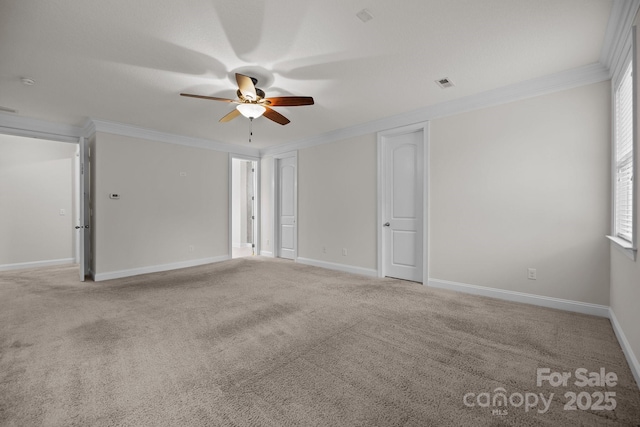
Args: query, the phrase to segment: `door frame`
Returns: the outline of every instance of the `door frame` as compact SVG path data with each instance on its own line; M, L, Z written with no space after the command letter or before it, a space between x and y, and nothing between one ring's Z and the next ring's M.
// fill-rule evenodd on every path
M90 170L91 166L90 157L90 150L87 137L80 137L78 143L78 188L77 199L78 209L77 226L79 231L77 240L78 244L77 249L80 281L85 281L85 278L90 275L91 239L91 229L93 226L91 219Z
M232 199L233 159L252 161L256 163L255 174L255 186L254 190L255 198L255 218L254 222L255 234L255 243L254 254L260 254L261 239L260 238L261 213L260 192L260 180L261 176L260 167L260 157L251 156L233 153L229 153L228 162L228 255L229 259L232 259L232 238L233 232Z
M273 218L272 231L272 238L271 240L273 244L272 248L273 257L280 258L280 252L279 229L280 215L279 209L280 203L280 194L278 161L285 158L293 157L295 166L294 185L294 193L295 197L294 212L295 219L294 226L294 262L298 257L298 150L273 155L272 174L272 187L273 191L272 210Z
M428 219L429 205L429 134L430 122L427 121L382 131L377 133L377 245L377 271L378 277L385 277L386 273L385 268L384 261L386 253L386 239L383 230L384 215L385 211L384 209L386 201L385 196L384 168L385 164L384 158L386 139L392 137L419 131L423 131L423 158L419 160L422 162L423 198L423 249L422 284L426 286L428 283L429 274L428 261L429 223Z
M75 225L80 225L80 210L82 209L80 191L80 182L83 178L81 171L81 162L79 158L79 149L81 144L89 138L80 136L57 130L41 124L28 126L27 122L19 121L13 123L0 118L0 134L45 140L56 142L61 142L74 144L78 147L77 152L77 157L73 158L72 165L73 170L72 199L74 204L73 217ZM80 244L81 240L84 242L89 241L88 245L91 246L91 234L85 240L85 228L79 233L75 231L81 229L72 229L74 236L73 240L74 244L74 262L78 264L80 275L84 265L85 274L93 279L93 275L86 251L82 250ZM89 216L91 212L84 212L84 215ZM84 277L80 276L80 281L85 281Z

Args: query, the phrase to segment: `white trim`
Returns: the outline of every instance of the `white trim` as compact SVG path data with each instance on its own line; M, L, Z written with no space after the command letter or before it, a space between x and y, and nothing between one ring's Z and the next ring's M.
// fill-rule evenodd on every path
M489 297L514 302L524 303L539 306L574 312L602 317L609 317L609 307L607 306L576 301L544 296L500 289L486 287L430 278L428 281L428 286L436 288L445 289L471 294Z
M277 161L273 156L268 160L271 164L270 185L271 186L270 191L270 215L271 223L269 228L271 229L270 240L270 246L272 255L274 258L277 257L277 249L275 245L275 235L276 231L275 229L277 209L276 210L275 201L276 181L275 181Z
M101 273L95 274L94 281L101 281L127 277L145 274L160 272L185 268L220 262L225 261L230 259L229 255L225 255L221 256L178 262L161 265L142 267L124 270Z
M81 176L80 171L80 144L77 145L73 160L73 198L74 204L73 221L74 227L80 225L80 212L81 208L80 185ZM79 264L80 260L80 233L78 229L73 228L74 244L74 262Z
M83 135L88 139L96 133L96 126L93 120L89 119L88 118L82 128L83 130Z
M423 242L422 283L426 284L428 280L428 267L429 215L429 141L430 122L422 122L393 129L390 129L377 133L377 243L377 277L384 277L385 273L384 268L384 236L382 225L384 221L384 184L383 180L384 170L383 158L384 152L384 138L418 131L422 131L423 135L423 156L421 168L423 180L422 192L423 204L423 222L422 226Z
M56 141L61 142L78 143L79 138L84 134L83 129L74 126L54 123L42 120L8 114L4 113L0 113L0 133L3 134Z
M64 136L60 135L15 128L0 126L0 134L10 135L29 138L48 140L59 142L73 143L78 144L78 137L68 136Z
M621 64L620 59L624 56L624 52L629 48L630 41L629 36L634 19L640 6L640 0L618 0L613 2L612 8L599 61L603 65L609 70L610 77L616 75L619 71Z
M295 196L294 217L295 215L294 230L294 261L298 256L298 170L298 151L288 151L286 152L273 155L272 178L272 198L271 203L273 211L272 223L272 250L274 257L278 257L280 247L279 236L279 226L280 216L278 207L280 194L278 160L293 157L295 162L294 190Z
M372 277L377 277L377 270L360 267L317 260L299 257L294 261L301 264L313 266L331 270L339 271L347 273L362 275Z
M428 121L433 119L517 101L542 95L605 81L610 79L610 70L600 63L594 63L588 65L550 75L487 91L481 93L426 107L412 111L354 126L332 131L316 136L261 150L261 156L268 156L294 150L302 149L373 133L402 126Z
M57 259L53 260L37 261L18 263L0 265L0 271L8 271L22 269L38 268L43 267L62 265L68 265L75 264L75 259L73 258Z
M599 62L610 70L612 61L614 56L615 46L620 35L621 25L623 1L614 1L612 5L606 30L599 59Z
M633 203L637 204L640 193L640 186L637 179L639 167L638 162L639 157L638 152L640 146L638 142L638 137L640 133L638 126L640 123L638 119L638 109L639 105L638 98L640 92L638 88L639 81L637 72L639 64L638 51L638 35L637 26L632 26L632 63L633 85L632 94L633 104L632 108L633 114L633 134L632 138L633 166L632 174L634 178L632 184ZM632 244L635 250L638 246L638 237L640 233L638 230L638 220L639 216L636 207L632 212L633 229ZM634 262L636 254L634 251Z
M261 256L269 257L273 258L274 257L273 252L269 251L262 250L259 254Z
M627 257L633 261L637 260L636 259L637 249L633 247L631 243L617 237L607 235L606 237L610 240L613 245L613 247L617 249L627 256Z
M611 321L613 329L622 349L639 389L640 389L640 363L625 335L621 326L618 321L612 308L609 308L609 317Z
M59 123L55 123L34 118L5 113L0 113L0 129L2 133L13 134L13 135L22 136L66 142L73 142L77 143L79 137L84 135L83 129L75 126Z
M167 133L126 124L93 119L92 121L94 125L95 132L101 132L168 143L231 153L259 157L261 152L255 148L229 144L214 140L208 140ZM85 128L90 128L86 124Z

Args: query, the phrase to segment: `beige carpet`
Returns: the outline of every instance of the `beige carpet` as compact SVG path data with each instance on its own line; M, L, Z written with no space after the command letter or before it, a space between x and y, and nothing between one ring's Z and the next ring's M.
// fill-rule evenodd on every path
M96 283L79 283L72 267L0 273L0 426L97 426L120 425L143 426L370 426L594 425L640 425L640 394L607 319L430 289L411 282L365 278L263 257L252 257L183 270ZM536 385L536 368L549 368L552 372L599 371L615 372L617 385L576 387L572 376L567 386ZM584 393L579 404L588 409L603 393L615 393L616 408L564 410L566 392ZM541 401L533 408L533 395L551 399L546 413ZM492 398L504 389L507 406Z

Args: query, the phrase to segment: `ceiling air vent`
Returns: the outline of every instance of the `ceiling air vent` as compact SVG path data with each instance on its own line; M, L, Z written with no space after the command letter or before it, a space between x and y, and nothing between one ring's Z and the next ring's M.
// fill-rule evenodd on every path
M373 19L373 15L366 9L364 9L359 12L355 15L364 23L365 23Z
M443 78L435 81L442 89L453 87L454 85L449 78Z

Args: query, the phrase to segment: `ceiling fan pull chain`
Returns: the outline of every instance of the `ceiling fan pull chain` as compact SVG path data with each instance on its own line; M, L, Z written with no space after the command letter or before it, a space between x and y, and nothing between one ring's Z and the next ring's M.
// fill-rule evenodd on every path
M252 136L253 134L252 129L253 117L250 117L250 132L249 143L253 142L252 141Z

